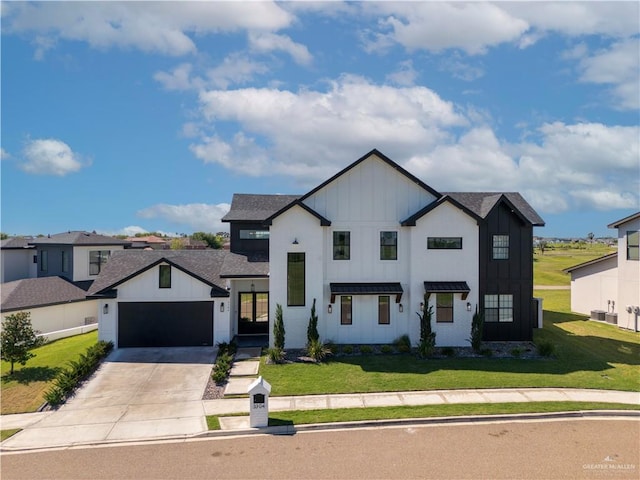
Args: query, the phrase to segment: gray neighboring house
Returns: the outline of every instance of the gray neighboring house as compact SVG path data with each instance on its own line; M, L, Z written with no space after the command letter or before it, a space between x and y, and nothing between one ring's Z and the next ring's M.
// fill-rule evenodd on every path
M1 241L0 246L0 283L8 282L25 278L32 278L37 276L37 258L35 255L35 246L28 243L34 238L30 237L11 237Z

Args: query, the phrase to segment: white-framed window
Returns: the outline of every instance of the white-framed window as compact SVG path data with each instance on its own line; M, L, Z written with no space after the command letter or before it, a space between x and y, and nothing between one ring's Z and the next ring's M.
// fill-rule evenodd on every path
M509 259L509 235L493 235L493 259Z
M627 231L627 260L640 260L640 231Z
M436 323L452 323L454 318L453 315L453 293L438 293L436 296Z
M490 294L484 296L484 304L485 322L513 322L513 294Z
M100 250L96 251L89 251L89 275L97 275L101 272L102 267L107 261L110 255L110 250Z
M398 231L380 231L380 260L397 260L398 235Z

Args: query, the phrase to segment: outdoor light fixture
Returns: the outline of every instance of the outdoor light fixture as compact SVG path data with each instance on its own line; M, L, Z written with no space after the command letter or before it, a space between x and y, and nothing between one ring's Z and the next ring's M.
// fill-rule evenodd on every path
M420 311L424 311L424 304L422 301L420 304Z
M255 292L255 287L254 283L251 283L251 291L252 293Z
M472 306L470 302L467 302L466 304L466 308L468 312L471 312Z
M109 308L109 306L106 302L103 307L103 314L108 314Z
M399 307L399 312L402 313L403 311L403 306L400 302Z
M220 312L224 312L225 309L224 302L221 302L220 305Z
M327 310L330 315L332 312L332 305L330 304L328 304L328 308Z
M296 237L292 243L294 245L298 245L299 243Z

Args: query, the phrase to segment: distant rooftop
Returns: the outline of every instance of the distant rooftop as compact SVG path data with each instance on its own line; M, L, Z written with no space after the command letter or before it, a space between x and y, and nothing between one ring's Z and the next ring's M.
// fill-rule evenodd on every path
M56 245L85 245L89 246L106 245L130 245L130 241L123 240L116 238L91 232L81 231L70 231L61 233L35 238L28 243L35 245L55 244Z

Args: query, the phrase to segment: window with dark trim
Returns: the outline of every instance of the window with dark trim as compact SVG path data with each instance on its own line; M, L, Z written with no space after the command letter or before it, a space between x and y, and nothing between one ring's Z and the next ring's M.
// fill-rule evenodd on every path
M397 231L380 231L380 260L397 260Z
M340 321L341 325L352 325L352 296L341 296L340 298L341 310L341 314Z
M287 306L305 306L305 253L292 253L288 253L287 262Z
M509 235L493 235L493 259L509 259Z
M98 275L100 272L102 267L108 259L110 255L110 250L104 250L100 251L89 251L89 275Z
M61 269L63 273L68 273L69 271L69 255L67 251L63 250L61 253Z
M171 265L159 265L159 288L171 288Z
M436 296L436 323L449 323L453 322L453 293L438 293Z
M350 231L333 231L333 260L350 260Z
M390 324L390 296L378 296L378 324L382 325L386 325Z
M509 294L490 294L484 296L484 304L485 322L513 322L513 295Z
M40 271L44 272L48 271L48 252L47 250L43 250L41 251L40 252Z
M462 237L428 237L427 242L427 249L462 249Z
M640 260L640 231L627 231L627 260Z
M268 240L270 232L269 230L254 230L256 229L246 230L239 230L239 238L245 240Z

